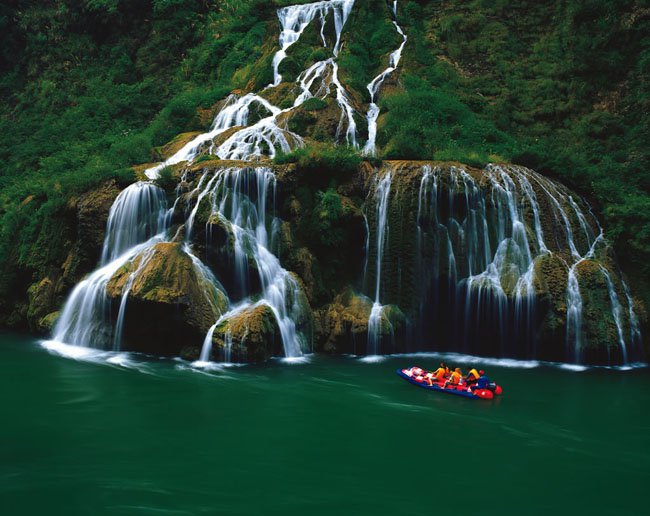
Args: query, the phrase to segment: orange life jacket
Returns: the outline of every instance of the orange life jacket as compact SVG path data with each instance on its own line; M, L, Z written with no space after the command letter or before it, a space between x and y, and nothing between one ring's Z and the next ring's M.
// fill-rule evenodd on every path
M447 369L440 367L433 373L434 375L437 379L441 379L445 377L446 374L448 374L448 369Z

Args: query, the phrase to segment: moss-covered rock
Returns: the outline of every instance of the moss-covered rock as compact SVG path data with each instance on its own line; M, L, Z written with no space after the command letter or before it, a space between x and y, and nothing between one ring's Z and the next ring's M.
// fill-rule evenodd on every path
M315 315L315 340L317 349L329 352L362 352L367 342L368 323L373 303L369 298L358 294L350 289L346 289L329 304L317 311Z
M584 260L578 264L576 268L583 305L583 325L582 329L583 335L581 352L585 361L590 362L600 362L600 358L604 355L618 354L620 352L618 331L612 310L612 304L609 293L608 285L601 264L592 260ZM629 328L627 318L622 318L623 330L624 335L629 334Z
M40 333L45 334L49 334L52 330L58 319L60 315L60 311L57 311L50 313L43 317L38 321L37 329Z
M161 354L176 354L184 344L201 341L211 326L227 309L228 301L224 293L219 290L200 269L179 243L159 243L137 256L117 271L107 284L107 295L118 305L126 288L130 285L124 329L124 349L154 352Z
M116 181L109 181L81 196L73 202L76 208L77 218L77 238L68 258L63 265L63 279L65 287L68 288L79 281L82 276L93 269L99 261L103 246L107 221L110 209L120 192Z
M219 324L215 330L213 337L212 359L222 361L227 359L240 362L261 362L267 360L273 356L282 356L282 341L275 316L271 308L265 304L257 304L249 307L233 315Z
M333 302L318 310L315 315L315 334L317 349L327 352L362 354L367 353L368 337L368 325L373 304L370 299L351 290L347 289L335 298ZM404 334L406 318L400 308L394 305L382 306L379 331L382 352L393 352L404 348Z
M29 287L28 292L29 306L27 316L31 331L40 331L44 328L41 327L40 322L44 317L52 311L55 299L55 284L48 276L39 282Z
M201 134L201 132L186 132L178 135L167 143L161 146L153 148L151 152L151 161L158 162L164 161L175 154L188 143Z

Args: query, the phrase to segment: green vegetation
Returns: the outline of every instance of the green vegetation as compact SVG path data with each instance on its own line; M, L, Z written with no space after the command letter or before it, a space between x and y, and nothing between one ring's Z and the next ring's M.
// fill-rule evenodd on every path
M475 0L468 2L428 2L412 0L400 3L400 20L409 38L402 61L401 89L387 88L381 104L385 112L380 119L379 142L388 156L446 159L478 163L510 160L554 177L588 198L604 218L608 237L614 242L625 269L645 284L650 273L650 178L646 171L650 152L650 35L650 1L596 0L569 3L551 0L537 3Z
M19 0L0 6L0 308L52 268L60 268L70 247L71 198L113 177L123 186L134 180L132 166L152 161L152 150L182 132L204 130L209 123L210 108L234 89L258 90L272 81L271 62L278 32L275 8L309 0L151 0L147 2L48 0ZM650 2L646 0L587 0L582 2L479 0L452 2L400 0L399 21L409 38L398 73L388 78L381 93L378 144L382 158L454 160L478 167L490 161L514 161L555 177L589 199L603 220L626 271L632 271L636 285L646 284L650 268L650 176L646 172L649 155ZM402 42L391 21L389 3L375 0L357 0L344 32L339 62L340 76L362 116L368 99L367 83L387 66L389 54ZM322 194L314 203L337 214L336 201L330 194L330 185L362 163L357 151L323 142L276 156L276 163L296 163ZM281 71L291 80L307 65L330 56L319 45L320 37L315 24L290 51ZM298 130L328 114L328 102L310 98L289 124ZM312 137L327 140L331 134L322 131Z
M320 191L316 193L316 204L315 208L312 212L312 227L316 229L316 237L322 246L335 248L343 243L344 235L343 229L337 226L341 219L343 212L343 208L340 196L332 187L324 192Z
M297 149L289 153L278 153L274 160L276 164L282 164L293 163L297 164L301 172L306 173L317 173L321 176L321 180L328 181L336 179L338 177L349 175L359 167L362 161L362 157L358 151L350 147L344 146L337 146L330 143L314 143Z
M173 167L169 166L165 166L158 172L158 176L154 182L163 189L169 191L176 187L178 180L174 175Z
M318 111L326 108L328 104L326 101L315 97L310 97L302 104L302 108L307 111Z
M90 2L52 0L45 3L24 0L0 6L0 163L0 307L13 303L12 296L22 296L34 278L41 277L52 267L59 268L70 246L68 200L110 178L116 178L124 186L133 181L132 165L151 161L150 151L183 131L205 129L205 123L197 118L197 108L208 108L235 88L271 82L263 74L270 66L254 66L257 61L267 59L262 48L272 30L274 37L278 27L269 24L276 6L271 2L260 0L217 1L170 0L130 3L117 0L94 0Z

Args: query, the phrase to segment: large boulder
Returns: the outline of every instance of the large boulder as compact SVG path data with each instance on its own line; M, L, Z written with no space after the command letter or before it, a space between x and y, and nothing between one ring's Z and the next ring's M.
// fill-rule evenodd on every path
M264 303L258 303L244 308L223 319L214 330L212 341L212 345L208 359L217 362L262 362L274 356L282 356L282 341L276 318L272 309ZM188 360L195 360L199 358L203 346L189 345L182 348L182 357Z
M265 304L253 305L225 320L215 329L213 340L213 356L217 355L223 359L227 359L227 347L230 347L230 360L236 361L259 362L266 360L274 356L282 355L282 341L275 316L271 308Z
M208 272L198 265L179 243L159 243L142 252L116 272L107 284L107 293L115 306L119 306L125 291L129 291L125 318L123 338L123 349L170 355L178 354L182 346L192 343L200 343L209 329L228 308L227 298L210 276Z
M334 301L316 312L315 317L315 336L317 348L327 352L366 354L368 343L368 326L373 303L368 297L355 293L349 288L334 298ZM380 317L379 332L380 352L392 352L400 350L403 346L403 332L405 328L406 318L402 311L395 305L387 305L382 308Z
M39 322L47 315L52 312L55 296L55 284L48 276L39 282L31 285L28 290L28 306L27 317L29 326L31 331L43 332Z

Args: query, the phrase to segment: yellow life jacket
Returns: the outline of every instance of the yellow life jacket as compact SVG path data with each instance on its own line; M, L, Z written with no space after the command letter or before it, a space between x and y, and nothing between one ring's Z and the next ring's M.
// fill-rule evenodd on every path
M473 379L469 376L473 377L474 380L478 380L478 379L480 376L477 370L475 369L471 369L468 374L468 379Z
M451 383L454 385L458 385L462 377L463 376L459 373L455 371L451 373Z

